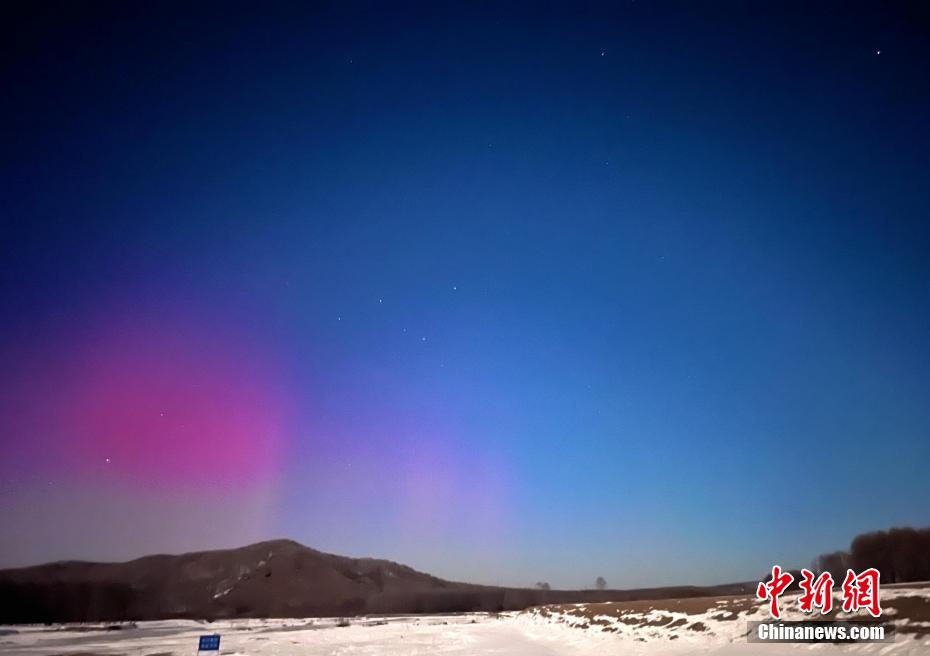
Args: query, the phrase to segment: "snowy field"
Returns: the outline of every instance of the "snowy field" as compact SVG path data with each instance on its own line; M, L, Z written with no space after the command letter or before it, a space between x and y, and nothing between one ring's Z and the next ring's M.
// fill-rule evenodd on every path
M768 656L853 654L864 656L913 656L930 654L930 639L909 637L892 644L841 646L752 645L745 642L735 622L728 636L681 631L679 640L670 641L668 635L643 640L638 631L622 633L605 631L598 627L574 626L561 620L531 612L496 615L478 614L439 616L353 618L347 622L334 619L243 620L208 623L189 621L142 622L133 627L108 631L98 626L21 626L0 628L0 654L27 656L194 656L199 635L217 632L222 635L221 655L386 656L441 654L448 655L552 656L617 654L636 656L710 653L732 656L763 654Z

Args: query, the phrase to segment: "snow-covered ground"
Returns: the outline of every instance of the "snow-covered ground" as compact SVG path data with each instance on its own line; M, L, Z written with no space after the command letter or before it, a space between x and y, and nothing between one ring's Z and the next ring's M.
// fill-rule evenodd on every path
M331 656L349 654L363 656L507 654L517 656L576 654L593 654L597 652L585 648L583 637L541 640L535 636L540 631L527 624L515 622L513 616L493 617L482 614L472 615L375 618L353 618L349 626L338 626L339 622L333 619L283 620L240 620L202 624L191 621L141 622L137 628L118 631L77 632L67 627L10 627L19 633L0 637L0 653L13 655L48 656L58 655L145 656L192 655L196 652L197 636L215 632L221 634L221 655L274 655Z
M905 584L882 587L883 622L892 622L898 632L893 643L793 645L748 643L749 621L770 620L766 602L747 596L588 604L572 604L533 608L515 617L513 621L541 628L536 637L559 633L571 636L581 632L590 643L599 642L603 653L618 653L647 656L651 655L705 652L730 656L756 654L801 656L805 651L814 655L853 654L861 656L930 656L930 586L926 584ZM789 621L817 619L799 612L796 594L781 597L782 620ZM864 620L862 614L847 614L839 610L842 600L835 598L834 620Z
M890 619L910 630L891 644L829 645L799 645L751 644L746 641L747 620L763 618L756 601L745 597L608 604L582 604L532 609L522 613L353 618L349 620L323 619L239 620L209 623L190 621L143 622L111 631L102 626L61 625L0 627L0 654L31 656L194 656L199 635L218 633L222 636L220 656L274 655L289 656L391 656L412 655L589 656L620 653L624 656L675 656L698 653L740 656L762 654L766 656L930 656L930 622L914 619L917 615L924 616L930 590L882 590ZM906 618L894 608L902 609L915 617Z

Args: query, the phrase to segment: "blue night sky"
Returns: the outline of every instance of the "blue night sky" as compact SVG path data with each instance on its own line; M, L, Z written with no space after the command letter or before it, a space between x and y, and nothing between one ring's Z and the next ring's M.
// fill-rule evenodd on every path
M326 551L391 558L445 578L518 585L590 586L600 574L614 587L756 579L775 563L798 567L865 530L930 523L930 12L920 3L634 3L235 4L33 3L3 9L0 210L0 567L69 558L118 559L288 537Z

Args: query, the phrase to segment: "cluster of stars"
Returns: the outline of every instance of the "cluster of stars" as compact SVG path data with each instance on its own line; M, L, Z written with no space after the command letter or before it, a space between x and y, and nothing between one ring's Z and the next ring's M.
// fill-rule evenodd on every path
M379 297L377 300L379 305L383 305L384 301L383 297ZM428 341L427 336L421 336L420 341L424 343ZM336 319L337 323L342 321L342 316L337 314ZM458 285L452 285L452 291L458 291ZM402 328L402 333L407 333L408 329L406 327ZM164 416L164 413L161 413L161 416Z

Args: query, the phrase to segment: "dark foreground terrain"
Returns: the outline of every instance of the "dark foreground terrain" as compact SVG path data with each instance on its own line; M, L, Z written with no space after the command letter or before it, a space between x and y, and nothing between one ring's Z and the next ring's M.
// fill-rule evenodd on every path
M0 571L0 623L118 621L181 618L212 619L243 617L303 617L368 614L520 610L542 604L680 598L747 593L755 584L743 583L706 587L687 586L630 590L548 590L490 587L446 581L390 561L366 558L358 559L323 553L289 540L275 540L239 548L174 555L154 555L123 563L61 562L32 567Z

